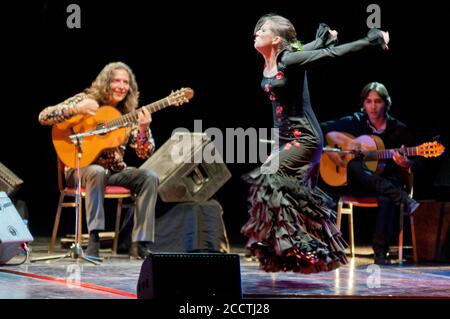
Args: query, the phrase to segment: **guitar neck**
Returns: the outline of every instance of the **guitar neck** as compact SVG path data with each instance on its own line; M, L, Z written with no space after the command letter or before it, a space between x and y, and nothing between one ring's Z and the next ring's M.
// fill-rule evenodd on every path
M406 154L408 156L417 156L418 154L418 148L417 146L415 147L400 148L381 150L367 151L363 151L363 154L367 157L371 158L375 158L379 160L387 159L391 159L395 151Z
M104 126L108 128L108 127L121 126L125 126L131 123L137 122L138 117L138 113L142 108L146 108L150 113L153 113L160 110L165 108L171 105L171 104L168 97L162 99L147 105L128 113L116 119L103 123Z

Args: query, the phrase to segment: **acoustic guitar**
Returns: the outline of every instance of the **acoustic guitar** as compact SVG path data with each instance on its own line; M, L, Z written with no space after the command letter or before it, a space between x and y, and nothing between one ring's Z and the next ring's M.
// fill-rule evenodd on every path
M344 186L347 182L347 163L356 156L361 156L369 169L376 174L380 174L383 170L386 164L385 160L393 157L395 150L408 156L437 157L444 153L445 147L436 141L431 142L427 142L417 146L391 149L384 149L384 144L380 137L373 135L362 135L356 138L350 134L343 132L331 132L327 134L327 144L321 157L320 164L320 175L324 182L331 186ZM343 166L336 165L326 153L329 152L334 152L338 153L343 162Z
M76 115L61 123L53 125L52 132L52 139L57 155L65 165L72 168L76 168L78 150L76 145L72 141L71 136L78 134L87 135L82 137L81 150L82 148L82 155L80 159L80 168L93 163L103 150L117 147L123 143L127 136L127 130L129 126L137 121L139 109L145 108L151 113L158 111L172 105L179 106L189 101L194 96L194 91L189 88L183 88L171 93L169 96L123 115L114 107L108 106L99 107L95 115ZM89 132L93 133L102 131L106 133L100 135L96 134L90 135Z

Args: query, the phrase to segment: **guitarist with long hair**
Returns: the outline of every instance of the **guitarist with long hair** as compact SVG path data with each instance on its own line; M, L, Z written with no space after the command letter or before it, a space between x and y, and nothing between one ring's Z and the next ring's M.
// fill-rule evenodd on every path
M134 228L132 234L132 244L129 252L131 257L137 259L143 259L151 253L148 246L154 239L155 207L157 196L158 176L153 171L128 167L124 160L124 154L127 145L135 149L137 156L142 159L148 159L154 151L155 145L150 128L151 114L145 107L137 111L134 122L126 127L126 138L118 147L110 148L101 151L95 161L89 165L80 169L81 181L86 193L86 214L89 233L89 241L86 255L98 257L100 245L99 234L105 227L105 220L103 200L105 185L117 185L129 188L136 196L135 205ZM124 114L134 111L138 105L139 92L135 76L129 66L121 62L114 62L105 66L92 83L84 92L75 95L56 105L45 108L39 115L39 122L43 125L53 125L67 121L77 115L94 116L102 105L107 105L115 108ZM76 186L76 169L66 166L65 175L68 186Z
M385 167L381 174L377 174L368 169L363 156L356 156L347 163L339 152L326 152L326 156L330 158L337 168L346 166L346 173L348 190L354 196L376 196L378 201L378 211L375 232L373 239L374 260L376 264L391 264L388 252L393 230L394 219L402 203L405 209L411 213L418 207L418 203L413 200L403 189L405 178L414 171L418 162L395 150L391 159L384 161ZM342 131L354 137L365 135L374 135L380 137L386 148L400 148L406 145L412 145L413 141L412 134L405 124L394 118L388 113L392 103L389 93L383 84L376 82L368 83L362 90L361 95L362 110L350 116L322 123L321 127L330 147L337 146L344 137ZM361 146L354 140L345 138L350 145L354 141L353 149L357 154Z

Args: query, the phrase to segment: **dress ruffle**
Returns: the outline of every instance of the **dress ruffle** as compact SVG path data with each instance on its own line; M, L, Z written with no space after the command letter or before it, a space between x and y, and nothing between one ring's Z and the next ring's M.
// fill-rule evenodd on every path
M301 185L298 179L290 176L281 176L277 174L261 174L259 168L242 178L251 184L249 199L250 205L250 218L240 231L249 238L246 247L259 261L262 269L268 272L289 271L305 273L314 273L322 271L330 271L348 262L344 251L347 246L335 224L336 214L332 208L334 203L330 197L317 187L312 188L307 185Z

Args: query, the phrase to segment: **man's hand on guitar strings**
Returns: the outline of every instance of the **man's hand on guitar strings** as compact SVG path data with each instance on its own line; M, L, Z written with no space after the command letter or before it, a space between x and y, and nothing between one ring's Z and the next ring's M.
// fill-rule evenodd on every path
M327 152L326 154L337 167L346 167L346 163L345 162L341 156L341 155L335 152Z
M99 106L98 102L93 99L89 98L87 98L83 100L76 105L77 112L78 114L91 115L95 115L99 107Z

